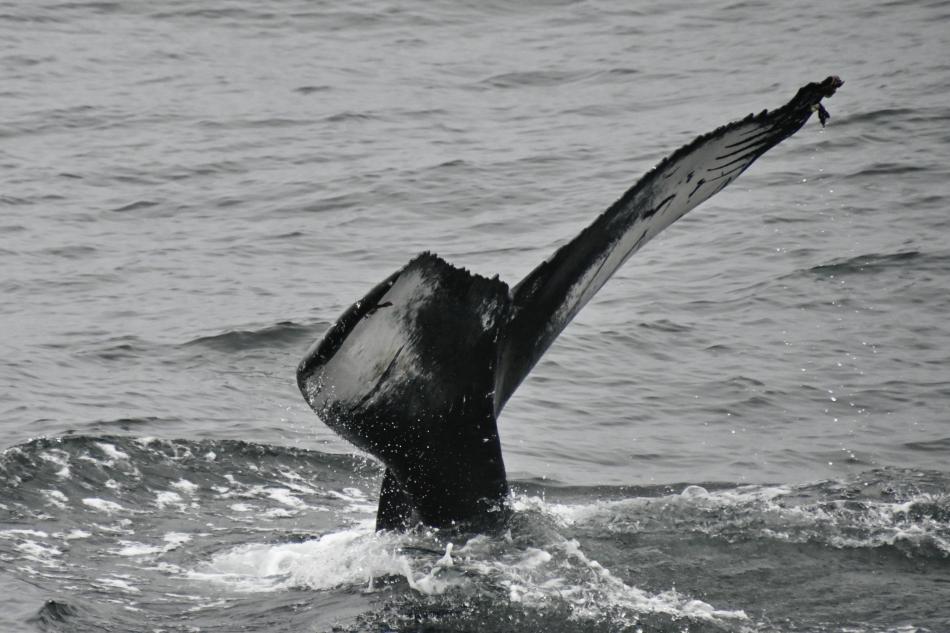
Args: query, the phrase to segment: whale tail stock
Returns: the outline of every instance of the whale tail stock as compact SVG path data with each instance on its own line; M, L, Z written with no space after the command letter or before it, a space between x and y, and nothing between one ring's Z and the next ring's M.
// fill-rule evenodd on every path
M817 110L823 126L828 114L820 103L844 83L835 76L806 85L783 107L747 117L700 136L659 163L586 228L512 288L495 278L489 279L455 267L429 252L419 255L352 305L308 352L298 367L297 380L305 399L324 422L344 438L381 460L386 466L377 518L377 529L402 529L418 521L437 528L463 523L480 529L504 522L507 485L496 420L508 399L562 330L626 260L662 230L733 181L761 155L796 132Z

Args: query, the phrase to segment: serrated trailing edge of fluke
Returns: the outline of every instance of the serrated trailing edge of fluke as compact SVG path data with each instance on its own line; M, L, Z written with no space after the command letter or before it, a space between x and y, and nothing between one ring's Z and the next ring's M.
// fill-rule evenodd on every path
M790 102L773 111L780 112L784 109L791 111L815 112L822 99L831 97L845 82L839 77L833 74L820 82L812 82L800 88ZM721 126L712 131L697 136L689 143L665 158L643 176L640 180L645 180L650 176L661 171L668 165L676 161L703 143L743 124L764 119L774 112L764 108L759 114L751 113L743 118Z

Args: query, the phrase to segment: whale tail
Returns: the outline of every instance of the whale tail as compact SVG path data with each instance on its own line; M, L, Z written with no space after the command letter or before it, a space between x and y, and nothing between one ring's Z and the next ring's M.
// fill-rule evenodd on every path
M798 131L816 110L823 125L828 115L820 103L844 83L837 76L803 86L786 105L732 123L700 136L662 161L581 232L511 289L496 277L489 279L455 267L429 252L418 256L351 306L308 352L298 368L297 382L306 400L328 426L358 447L378 457L386 466L377 519L377 529L405 528L417 520L437 528L461 523L484 527L504 521L507 486L496 421L506 402L561 331L614 273L637 250L680 217L727 186L765 152Z
M413 520L440 527L463 520L483 523L501 519L507 484L495 419L493 394L499 341L510 310L508 285L458 269L432 254L423 253L373 289L345 313L306 356L298 369L298 383L307 401L324 422L349 441L387 464L377 521L378 529L404 527Z

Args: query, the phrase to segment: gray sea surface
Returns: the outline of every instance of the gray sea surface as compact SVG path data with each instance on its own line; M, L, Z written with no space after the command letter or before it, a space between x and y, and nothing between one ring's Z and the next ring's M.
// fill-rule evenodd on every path
M949 2L558 2L270 2L185 0L66 2L0 1L0 447L0 627L5 631L762 631L947 632L950 627L950 9ZM496 537L429 532L375 536L371 528L381 470L319 422L297 391L293 370L307 348L355 300L423 249L479 273L516 283L672 150L725 123L786 102L801 85L835 73L847 82L826 104L832 117L824 130L815 119L631 259L563 333L509 403L498 424L517 511L510 533Z

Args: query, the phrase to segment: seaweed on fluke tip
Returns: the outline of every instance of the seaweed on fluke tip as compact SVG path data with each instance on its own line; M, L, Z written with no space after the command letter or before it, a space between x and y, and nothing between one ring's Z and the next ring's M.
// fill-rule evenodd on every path
M837 76L829 76L819 85L819 89L822 93L823 97L831 97L836 91L840 87L845 83ZM823 105L820 101L813 106L813 110L817 112L822 127L824 127L831 116L827 109Z

